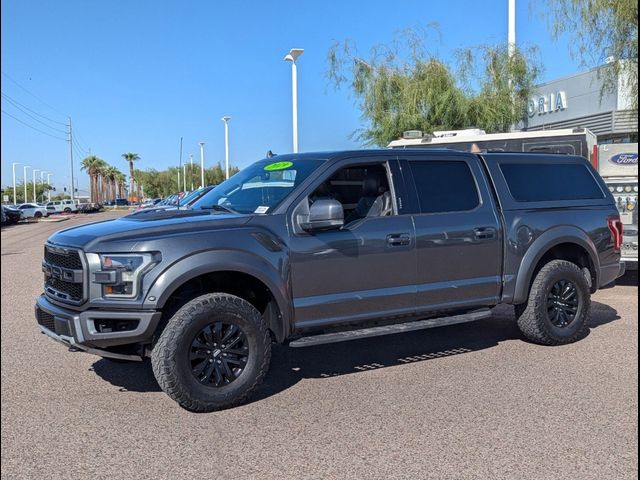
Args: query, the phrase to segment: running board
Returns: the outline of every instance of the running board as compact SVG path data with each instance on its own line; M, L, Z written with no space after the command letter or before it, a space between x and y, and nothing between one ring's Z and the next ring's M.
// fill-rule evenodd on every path
M303 337L289 343L290 347L303 347L354 340L358 339L406 332L470 322L488 318L492 316L491 310L487 309L459 315L426 319L417 321L365 328L354 330L329 333Z

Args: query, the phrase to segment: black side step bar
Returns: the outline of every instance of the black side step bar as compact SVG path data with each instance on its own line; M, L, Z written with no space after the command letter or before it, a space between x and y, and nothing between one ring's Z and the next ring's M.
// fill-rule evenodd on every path
M427 319L403 323L365 328L354 330L329 333L303 337L288 343L292 347L304 347L330 343L335 343L363 338L379 336L437 327L469 322L485 319L491 317L492 313L487 309L459 315Z

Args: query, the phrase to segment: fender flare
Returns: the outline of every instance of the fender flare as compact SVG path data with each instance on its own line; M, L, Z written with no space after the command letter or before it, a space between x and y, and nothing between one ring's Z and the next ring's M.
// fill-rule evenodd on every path
M559 244L572 243L582 247L588 254L594 269L592 273L595 277L594 285L598 285L600 264L596 246L588 235L582 230L574 226L564 225L550 229L537 238L529 248L521 261L517 276L514 297L512 303L517 305L527 301L529 292L529 288L535 268L543 256L551 249Z
M259 256L249 252L228 250L211 250L198 252L182 258L172 264L165 267L161 274L156 277L146 294L143 308L156 309L161 309L172 294L182 285L192 279L205 274L226 271L241 273L252 276L267 286L273 296L281 314L282 330L285 336L291 331L292 305L288 291L288 283L272 265ZM149 297L156 297L152 302Z

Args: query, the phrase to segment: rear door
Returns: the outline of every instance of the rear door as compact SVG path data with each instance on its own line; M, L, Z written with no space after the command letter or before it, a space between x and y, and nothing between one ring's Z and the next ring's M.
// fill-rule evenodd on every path
M493 196L477 156L450 152L435 152L422 156L414 156L402 161L404 171L410 179L415 197L413 219L416 231L417 263L417 310L430 311L496 304L500 296L502 260L502 232Z

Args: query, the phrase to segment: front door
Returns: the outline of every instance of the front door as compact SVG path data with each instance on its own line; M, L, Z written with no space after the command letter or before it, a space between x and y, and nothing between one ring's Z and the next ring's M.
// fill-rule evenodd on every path
M416 257L414 229L411 216L398 209L401 187L394 183L394 178L400 178L397 161L344 163L328 172L322 180L309 189L310 193L307 197L312 203L316 197L332 198L341 202L345 212L345 226L340 229L309 234L292 232L290 240L290 253L296 328L303 329L410 313L415 310L415 287ZM390 210L372 212L370 205L380 204L384 196L390 201Z

